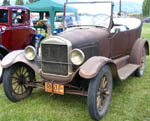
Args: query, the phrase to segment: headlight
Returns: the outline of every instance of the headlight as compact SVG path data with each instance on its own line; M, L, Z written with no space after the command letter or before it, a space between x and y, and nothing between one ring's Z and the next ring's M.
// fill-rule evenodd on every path
M74 49L73 51L72 49L71 56L71 62L75 65L80 65L84 62L85 58L85 56L82 50L78 49Z
M34 60L36 55L36 51L34 47L32 46L27 46L24 51L25 55L25 57L29 60Z

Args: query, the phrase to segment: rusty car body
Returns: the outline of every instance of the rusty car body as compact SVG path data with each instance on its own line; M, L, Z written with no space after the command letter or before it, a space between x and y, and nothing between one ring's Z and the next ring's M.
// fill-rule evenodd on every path
M41 88L45 89L46 92L61 94L74 94L78 95L87 96L88 107L90 116L96 120L100 120L106 113L108 109L110 102L112 94L112 89L113 81L118 79L122 81L127 79L131 74L135 73L135 75L141 77L144 73L145 67L146 57L149 53L149 46L147 40L140 38L141 35L142 23L140 20L133 18L113 18L113 2L82 2L78 3L74 2L65 4L66 8L66 15L67 13L67 5L78 10L75 14L74 21L73 25L69 26L65 31L55 36L49 37L42 41L37 55L35 50L33 47L29 46L24 50L15 51L9 54L3 59L2 64L3 68L5 68L3 80L4 82L4 90L7 96L11 101L16 102L21 100L30 95L34 87ZM36 81L35 77L35 73L37 73L44 79L41 81ZM87 8L91 8L88 12ZM68 13L73 17L73 14ZM107 8L107 10L101 8ZM97 9L100 11L95 11Z

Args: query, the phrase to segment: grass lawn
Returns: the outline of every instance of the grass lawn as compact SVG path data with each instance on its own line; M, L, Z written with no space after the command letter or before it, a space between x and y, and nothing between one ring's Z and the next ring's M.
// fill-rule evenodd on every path
M2 84L0 87L0 121L91 121L91 119L88 113L87 102L86 97L77 96L73 95L66 95L62 96L60 95L55 95L51 97L50 98L49 93L45 93L44 90L38 89L34 89L33 94L28 98L22 101L17 103L13 103L8 100L5 95L3 91ZM114 83L111 105L107 114L103 119L102 121L150 121L150 58L148 57L147 56L147 61L145 74L142 78L132 77L131 77L127 80L123 82L118 81ZM142 35L142 37L144 37L149 40L150 40L150 24L144 24Z

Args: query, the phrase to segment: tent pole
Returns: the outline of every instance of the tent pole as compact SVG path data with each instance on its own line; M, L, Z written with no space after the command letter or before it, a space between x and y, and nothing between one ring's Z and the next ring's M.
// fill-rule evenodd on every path
M10 0L6 1L8 2L8 5L10 5Z
M65 1L67 2L65 3L64 4L64 10L63 23L63 30L65 30L65 22L66 10L66 3L68 2L68 0Z

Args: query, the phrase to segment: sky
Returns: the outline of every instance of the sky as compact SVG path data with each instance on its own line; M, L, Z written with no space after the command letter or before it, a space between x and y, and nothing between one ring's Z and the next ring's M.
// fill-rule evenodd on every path
M144 0L132 0L132 2L136 2L142 4L142 3ZM16 0L10 0L11 4L14 4ZM64 2L65 0L54 0L54 1L58 1L58 2ZM68 0L68 1L81 1L81 0ZM3 0L0 0L0 6L2 4ZM131 2L131 0L122 0L122 1L130 1ZM111 1L119 1L119 0L111 0ZM87 0L82 0L82 1L87 1ZM93 1L98 1L98 0L93 0ZM26 2L27 0L24 0ZM44 1L44 0L43 0ZM109 1L110 1L110 0Z
M132 2L130 1L140 3L142 4L144 0L121 0L124 1L129 1ZM62 2L66 0L56 0L54 1L59 1L60 2L61 1ZM110 1L120 1L118 0L107 0ZM79 0L73 0L74 1L81 1ZM83 1L89 1L87 0L81 0ZM99 1L97 0L92 0L95 1ZM72 1L72 0L68 0L68 1ZM103 0L101 0L101 1L102 1Z

